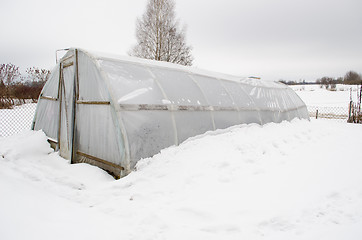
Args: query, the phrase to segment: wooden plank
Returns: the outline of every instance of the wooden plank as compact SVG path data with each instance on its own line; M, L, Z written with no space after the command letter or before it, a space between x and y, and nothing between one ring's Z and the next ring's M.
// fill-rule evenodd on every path
M53 97L47 96L40 96L41 99L49 100L53 101L57 101L58 99Z
M67 60L72 58L73 57L75 56L72 54L71 55L65 58L60 59L63 63ZM63 49L66 50L70 50L68 49Z
M72 127L71 144L70 155L71 159L70 159L73 164L76 158L76 151L75 147L76 143L76 137L77 127L76 120L77 106L76 101L78 100L79 96L79 85L78 66L78 51L76 48L74 52L75 56L75 65L74 74L73 91L73 95L74 93L73 99L75 98L76 99L72 101L73 108L72 115L72 121L71 125Z
M50 138L47 139L47 140L49 143L52 149L53 148L55 151L58 143L58 141L57 140Z
M79 151L78 151L75 153L81 156L85 157L98 162L108 165L121 170L125 170L124 169L123 167L110 162L96 157Z
M110 105L110 102L108 101L89 101L79 100L75 103L79 104L83 104L98 105Z
M56 144L59 142L57 140L49 137L47 138L48 142L51 142Z
M61 138L61 125L62 105L62 101L63 93L62 95L63 81L63 66L62 68L63 63L61 62L60 61L59 70L60 68L59 77L58 91L59 105L59 110L58 127L58 150L60 150L61 146L60 142Z
M172 105L150 104L120 104L120 109L126 111L133 111L144 110L148 111L152 110L173 111L237 111L239 110L235 107L231 106L232 107L226 106L228 107L218 106L206 106L194 105L196 106L188 105ZM256 109L242 109L245 110L258 110Z
M156 104L152 105L146 104L140 104L139 106L138 104L138 109L136 110L169 110L169 107L166 105L160 105Z
M68 63L64 63L63 68L63 69L71 66L75 63L74 62L70 62Z
M159 104L120 104L120 109L124 111L138 111L140 110L149 111L153 110L158 111L234 111L238 112L247 111L259 111L278 112L282 113L297 110L306 106L302 106L288 109L270 108L254 108L246 107L226 106L217 106L183 105L175 105L169 104L165 105Z

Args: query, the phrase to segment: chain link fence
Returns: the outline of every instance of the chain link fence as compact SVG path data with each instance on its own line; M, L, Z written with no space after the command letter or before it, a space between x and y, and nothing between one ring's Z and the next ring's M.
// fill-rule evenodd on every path
M0 109L0 137L6 137L22 131L31 129L31 127L36 108L36 103L30 103L16 106L12 109ZM349 111L348 107L329 107L311 106L307 106L309 113L309 117L317 119L332 119L344 122L347 122L349 114L348 110Z
M311 118L320 119L330 119L347 122L347 121L349 117L349 111L348 107L331 107L311 106L307 106L308 111Z
M20 106L15 106L11 109L0 109L0 137L6 137L22 131L31 129L31 127L36 108L37 103L27 103L29 104L18 105Z

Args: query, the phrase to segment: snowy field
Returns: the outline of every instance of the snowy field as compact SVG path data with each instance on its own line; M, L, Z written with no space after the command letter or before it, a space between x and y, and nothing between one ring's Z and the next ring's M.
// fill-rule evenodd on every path
M5 137L13 135L13 134L21 132L21 131L31 129L31 126L35 112L36 108L36 103L27 103L29 104L25 104L18 106L16 106L12 109L0 109L0 137Z
M325 87L321 87L320 85L297 85L293 86L290 86L300 97L307 105L310 117L315 118L318 110L318 118L330 119L345 122L347 121L349 114L349 108L350 100L357 102L357 93L359 93L359 88L355 85L337 85L335 91L326 90Z
M25 239L88 239L268 239L282 240L299 239L362 240L362 162L359 152L362 125L341 123L323 120L309 122L303 119L279 124L255 125L242 125L221 131L211 132L189 140L177 147L170 147L154 157L140 161L136 170L126 177L117 181L98 168L84 164L70 165L50 148L43 133L30 131L0 140L0 240Z
M31 240L54 239L130 239L231 239L304 240L317 239L340 240L362 240L362 159L360 155L360 140L362 133L362 125L326 120L314 120L310 121L298 120L276 124L272 123L261 126L254 124L237 126L204 134L188 140L179 146L170 147L152 158L144 159L139 162L136 170L126 177L117 181L100 169L86 164L71 165L50 148L42 131L34 132L28 130L9 137L0 137L0 240L27 239ZM331 106L349 104L349 90L332 92L313 86L294 86L295 90L308 105ZM9 111L14 111L20 116L26 115L25 110L20 107L13 110L0 110L0 118L9 117ZM5 122L1 121L0 129L5 129Z
M321 88L320 85L298 85L290 86L301 98L305 102L307 106L326 107L342 107L348 109L349 104L350 100L350 94L353 101L357 101L357 93L358 89L356 85L344 85L338 84L336 87L336 91L329 91L324 88ZM350 91L350 90L352 90L352 95Z

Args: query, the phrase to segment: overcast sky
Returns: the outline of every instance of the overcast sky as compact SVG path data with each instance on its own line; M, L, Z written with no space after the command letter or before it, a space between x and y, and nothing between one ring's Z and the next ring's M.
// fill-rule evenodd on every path
M301 80L312 81L324 76L339 77L352 70L362 73L362 0L190 0L176 0L176 14L182 24L187 26L187 42L193 47L194 67L241 76L259 76L267 80ZM145 10L147 0L64 0L60 1L44 0L2 0L0 10L0 63L12 63L19 66L22 71L31 66L51 69L55 64L55 50L63 48L76 47L103 52L125 55L136 42L135 35L135 19L141 16Z

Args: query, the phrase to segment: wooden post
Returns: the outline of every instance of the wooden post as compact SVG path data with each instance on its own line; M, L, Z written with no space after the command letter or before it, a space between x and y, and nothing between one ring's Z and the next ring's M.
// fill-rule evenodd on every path
M73 88L73 95L72 102L73 106L72 119L72 126L71 147L70 151L71 151L70 159L71 163L75 163L76 153L76 117L77 105L76 103L79 98L79 91L78 86L79 88L78 61L78 49L74 49L74 63L75 61Z
M316 119L318 119L318 108L316 111Z
M352 119L352 104L353 104L352 100L350 100L349 107L349 112L348 121L346 121L350 123L353 122Z
M58 91L59 109L58 127L58 134L57 138L58 142L56 150L57 151L59 150L60 152L61 145L60 147L61 137L61 118L62 110L61 112L62 105L62 101L63 97L62 93L63 87L63 65L60 61L59 66L59 76Z

